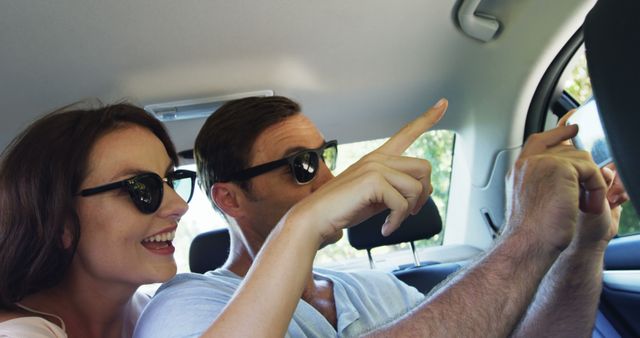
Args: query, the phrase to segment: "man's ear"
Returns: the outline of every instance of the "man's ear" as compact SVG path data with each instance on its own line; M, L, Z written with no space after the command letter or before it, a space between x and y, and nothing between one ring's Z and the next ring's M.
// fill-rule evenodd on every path
M238 194L240 188L232 183L216 183L212 185L210 192L210 196L212 201L226 214L234 218L236 218L241 215L242 211L240 207L240 202Z

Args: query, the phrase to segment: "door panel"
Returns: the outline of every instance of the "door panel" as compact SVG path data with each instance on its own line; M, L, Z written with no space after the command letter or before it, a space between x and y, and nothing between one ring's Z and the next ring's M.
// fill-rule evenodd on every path
M622 337L640 337L640 234L618 238L612 240L605 254L605 266L603 291L601 297L600 310Z

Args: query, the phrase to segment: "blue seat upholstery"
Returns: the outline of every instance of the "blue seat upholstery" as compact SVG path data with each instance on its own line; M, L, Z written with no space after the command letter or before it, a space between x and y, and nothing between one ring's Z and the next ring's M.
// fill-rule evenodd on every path
M223 228L210 231L200 234L192 241L189 252L189 263L191 272L199 273L203 273L207 271L213 270L223 265L229 255L230 241L229 232L227 228Z
M396 271L393 272L396 277L405 283L414 287L423 294L428 294L436 286L462 267L462 265L458 263L434 263L436 264L418 266Z

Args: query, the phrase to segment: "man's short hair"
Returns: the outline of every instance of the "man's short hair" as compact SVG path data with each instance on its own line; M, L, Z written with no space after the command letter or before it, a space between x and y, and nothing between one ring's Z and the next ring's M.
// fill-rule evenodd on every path
M194 156L201 187L211 200L210 191L212 186L221 179L248 167L250 156L255 140L265 129L301 112L299 104L285 97L279 96L269 97L251 97L228 102L221 107L208 118L196 138L194 149ZM247 180L243 182L234 182L247 191L251 188ZM216 209L215 203L212 203Z

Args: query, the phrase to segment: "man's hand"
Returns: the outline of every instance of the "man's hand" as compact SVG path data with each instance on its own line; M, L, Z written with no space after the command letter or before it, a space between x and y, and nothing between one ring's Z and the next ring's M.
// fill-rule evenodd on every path
M561 126L546 132L532 135L525 145L508 178L512 181L511 202L507 209L509 224L507 231L517 232L524 231L531 235L532 240L539 240L542 245L550 245L552 249L563 250L568 246L573 238L580 211L598 224L598 228L581 226L586 234L602 237L602 227L607 227L611 224L610 215L606 201L607 185L602 175L588 153L578 150L564 142L577 134L578 128L574 126Z
M448 105L447 100L443 99L433 107L401 129L380 147L362 158L340 175L328 182L320 189L297 204L288 214L286 218L304 217L300 220L312 220L322 239L329 237L334 232L359 223L365 219L387 208L392 210L382 229L383 234L388 235L394 231L410 213L417 213L432 192L430 180L431 168L430 163L426 160L400 156L417 138L436 124L442 117Z
M595 245L597 249L604 250L609 240L617 234L622 209L621 205L630 199L617 172L615 163L611 163L600 169L602 175L607 185L605 206L603 208L610 210L610 217L605 212L601 215L594 215L579 213L577 232L574 243L577 249L584 248L588 250L593 250ZM558 122L558 126L563 126L576 111L575 109L566 113ZM572 146L572 141L568 140L563 143Z

